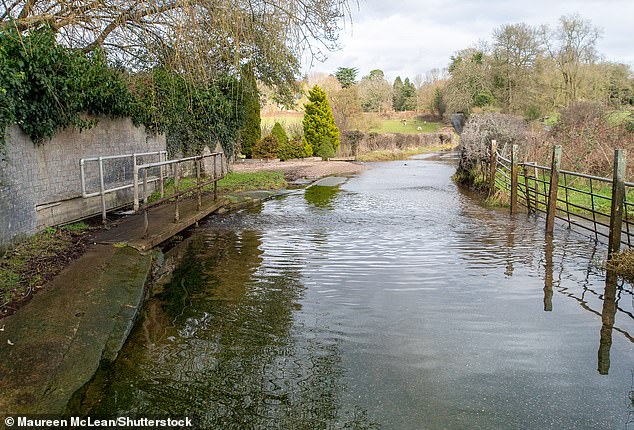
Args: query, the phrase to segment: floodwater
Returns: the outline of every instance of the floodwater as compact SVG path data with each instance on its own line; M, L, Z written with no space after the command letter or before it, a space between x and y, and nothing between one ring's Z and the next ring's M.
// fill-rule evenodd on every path
M173 270L160 283L117 361L99 373L82 398L81 412L95 416L192 416L200 429L621 429L634 428L634 410L631 398L634 359L633 289L598 269L608 247L560 226L551 240L545 238L543 220L485 207L479 198L457 188L451 181L455 163L437 158L380 163L340 186L302 189L253 209L229 215L211 217L169 253Z

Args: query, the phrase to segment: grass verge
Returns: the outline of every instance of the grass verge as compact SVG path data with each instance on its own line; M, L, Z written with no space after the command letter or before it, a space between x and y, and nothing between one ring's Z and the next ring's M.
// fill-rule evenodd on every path
M453 145L449 144L447 145L441 145L429 147L424 147L410 148L403 150L383 150L373 151L363 154L357 156L357 161L368 162L385 161L404 160L414 155L452 150Z
M23 302L29 299L35 290L40 288L62 270L67 264L80 256L84 251L87 245L86 234L90 228L87 224L81 222L58 228L49 228L23 241L7 251L0 259L0 318L10 314Z
M224 194L238 192L257 190L276 190L286 188L288 184L284 178L283 172L269 171L259 171L255 172L230 172L223 178L218 181L218 191ZM179 180L179 192L196 187L196 178L183 178ZM174 185L173 178L165 182L165 195L169 196L174 194ZM150 195L148 202L154 202L160 198L160 193L157 191ZM213 190L213 183L203 187L203 191L209 192Z

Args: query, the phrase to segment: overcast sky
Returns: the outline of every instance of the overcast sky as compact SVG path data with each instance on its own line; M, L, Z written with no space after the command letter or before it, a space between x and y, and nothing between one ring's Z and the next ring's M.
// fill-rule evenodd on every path
M359 68L359 79L375 68L383 70L390 82L398 75L412 79L419 73L423 74L430 69L446 67L452 54L458 50L472 46L481 40L491 41L493 30L503 24L524 22L531 25L547 24L552 27L556 25L560 16L576 13L589 20L603 31L597 49L607 61L627 63L634 68L634 0L532 0L519 2L503 0L456 0L452 1L430 0L360 0L358 8L352 5L352 23L347 22L340 39L342 50L330 53L327 62L314 64L311 68L305 67L303 71L333 73L339 66Z

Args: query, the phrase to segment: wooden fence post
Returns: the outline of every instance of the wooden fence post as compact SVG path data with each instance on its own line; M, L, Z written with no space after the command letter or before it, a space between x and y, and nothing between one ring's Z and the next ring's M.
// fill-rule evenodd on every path
M626 166L626 151L623 149L616 149L614 153L614 165L611 210L609 236L608 259L609 260L620 251L620 247L622 230L623 204L625 197L625 187L624 182Z
M553 234L555 217L557 206L557 197L559 177L560 164L562 148L561 145L555 145L553 149L551 167L551 173L550 178L546 222L546 233Z
M511 151L511 200L510 211L512 215L518 212L518 154L518 145L514 144Z
M497 164L497 144L496 140L492 140L490 147L490 166L489 189L489 195L492 196L495 194L495 183Z

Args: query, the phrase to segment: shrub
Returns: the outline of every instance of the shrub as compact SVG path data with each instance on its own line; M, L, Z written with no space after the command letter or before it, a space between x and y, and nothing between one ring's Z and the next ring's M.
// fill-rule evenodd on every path
M510 155L510 149L513 144L517 144L525 146L530 139L530 129L527 123L520 118L509 115L489 112L490 113L472 114L466 124L460 137L462 157L467 164L471 164L489 158L489 147L491 140L497 140L499 151L505 156Z
M280 147L285 145L288 144L289 139L284 129L279 122L276 122L273 127L270 134L276 138Z
M318 156L322 158L322 160L326 160L335 156L335 150L333 146L332 141L327 137L323 137L318 148L316 152Z
M294 139L286 141L286 144L280 144L278 151L278 157L282 160L286 160L298 158L303 158L308 156L304 145L301 139Z
M5 128L12 123L17 123L35 143L41 143L66 127L73 126L84 128L91 126L94 122L81 117L84 113L120 116L129 115L133 97L118 72L108 67L104 57L99 51L88 55L80 51L66 48L58 44L53 31L45 28L24 34L9 30L0 32L0 100L0 144L4 141Z
M252 154L253 158L272 159L276 158L278 153L279 146L278 142L276 138L272 136L267 136L257 141L253 148Z
M632 150L634 145L634 135L627 131L627 127L623 122L613 123L610 120L609 110L597 103L587 102L578 102L561 111L560 119L557 125L553 128L549 146L556 144L562 145L562 168L602 176L608 176L612 175L613 150L617 148ZM542 154L542 159L547 159L549 153Z

